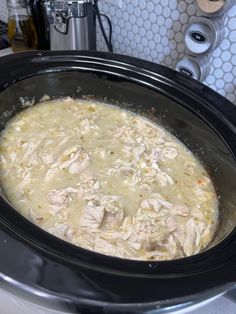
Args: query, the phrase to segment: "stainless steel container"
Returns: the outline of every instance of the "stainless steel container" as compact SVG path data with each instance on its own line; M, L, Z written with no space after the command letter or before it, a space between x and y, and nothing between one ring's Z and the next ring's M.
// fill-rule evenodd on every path
M96 50L96 16L92 0L48 0L45 4L47 15L50 25L50 50Z
M218 17L214 18L200 17L192 18L192 20L188 25L185 30L184 38L185 44L187 48L191 54L196 55L208 54L215 50L221 43L224 37L225 32L224 23L222 19Z
M204 56L193 56L187 55L180 59L176 65L175 69L180 72L186 75L202 82L204 81L209 74L211 65L210 62L209 57L208 55Z

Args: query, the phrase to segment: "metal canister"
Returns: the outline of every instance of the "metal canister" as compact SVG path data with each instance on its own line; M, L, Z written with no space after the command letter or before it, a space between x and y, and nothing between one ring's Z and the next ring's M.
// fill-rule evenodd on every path
M50 0L45 2L45 6L47 15L50 25L50 50L96 50L96 16L92 0L74 0L70 1L64 0Z
M185 56L181 59L180 59L176 65L175 69L180 72L187 76L191 77L202 82L203 81L204 81L209 74L210 70L210 60L209 56L200 56L196 57L188 55L189 56Z
M225 29L223 20L219 17L213 18L201 17L197 17L192 19L190 23L186 26L184 37L185 44L190 53L196 55L207 54L213 51L219 46L223 39L225 33Z

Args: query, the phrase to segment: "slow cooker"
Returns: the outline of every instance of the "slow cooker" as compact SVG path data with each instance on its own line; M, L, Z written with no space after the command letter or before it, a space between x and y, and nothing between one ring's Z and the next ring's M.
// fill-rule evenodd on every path
M0 128L3 129L9 119L22 109L22 100L37 103L45 94L53 99L68 96L76 98L85 97L104 101L138 113L160 123L187 145L204 164L213 180L220 202L220 223L213 241L206 250L194 256L177 260L157 262L128 260L106 256L74 246L42 230L22 216L11 206L2 192L0 199L0 287L14 295L35 304L40 304L49 309L63 310L70 313L147 313L166 312L176 309L181 309L234 289L236 282L236 153L236 107L227 100L204 85L175 71L159 65L125 56L99 52L40 52L32 51L4 57L0 59Z

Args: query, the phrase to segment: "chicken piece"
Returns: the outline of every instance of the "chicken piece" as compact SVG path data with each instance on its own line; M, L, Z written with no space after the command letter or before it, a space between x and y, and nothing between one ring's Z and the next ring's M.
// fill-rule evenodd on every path
M135 173L134 173L132 177L128 179L127 178L127 183L130 189L135 190L136 190L137 185L141 180L141 179L138 172L137 172Z
M183 255L185 255L185 254L182 247L183 247L183 246L185 239L186 235L185 237L185 223L178 223L177 226L176 230L173 233L174 236L177 244L178 244L180 249L182 249Z
M142 240L140 236L135 228L136 222L136 217L128 216L126 216L123 221L121 228L121 232L119 236L124 242L125 240L131 249L137 250L141 249L142 244L141 241Z
M140 250L142 246L142 242L141 244L140 239L136 234L131 234L131 235L128 240L127 242L131 248L135 249L136 250Z
M93 250L94 248L94 244L95 238L97 235L99 229L90 229L80 228L76 228L76 231L72 232L67 232L66 235L67 239L73 243L80 246L81 247L86 249Z
M154 164L156 164L157 168L158 169L159 169L158 165L157 164L158 164L158 160L160 159L161 148L159 147L155 147L154 149L153 147L150 154L145 156L146 158L144 159L149 159L151 164L152 164L152 168Z
M141 208L146 209L152 209L156 212L159 212L161 205L161 204L157 198L155 199L154 197L153 199L149 199L145 200L141 203Z
M115 141L118 140L123 142L124 143L129 144L133 144L135 143L134 134L134 130L129 126L124 125L124 126L118 128L118 127L115 128L115 132L114 133L113 138Z
M73 102L73 98L69 97L71 96L67 96L63 98L63 100L65 103L69 103ZM45 97L45 96L44 95L44 97Z
M177 224L176 220L174 216L168 216L165 221L167 228L167 232L170 233L174 232L177 228Z
M184 162L185 172L189 174L194 174L196 169L196 163L189 161L186 161Z
M65 239L65 236L69 227L67 225L57 222L56 221L55 225L49 228L46 228L47 231L55 236L56 236L62 239Z
M106 226L106 227L113 228L119 226L121 224L124 217L124 213L122 209L121 209L115 208L117 209L108 210L106 208L106 213L104 222Z
M137 161L139 161L141 157L141 156L145 150L145 145L141 144L143 145L141 145L134 149L133 153L134 155L134 159ZM142 140L142 138L138 138L136 139L138 142L138 139Z
M114 174L117 175L129 176L133 175L136 171L137 170L133 167L133 163L132 162L128 162L120 159L116 159L114 162L114 167L108 169L107 175L109 176Z
M24 150L25 154L24 155L24 159L32 159L32 155L34 155L37 149L41 143L41 140L40 140L36 142L32 142L30 141L26 143L25 143L21 146Z
M5 158L1 153L0 155L0 162L2 165L2 166L7 164L7 162Z
M193 219L190 219L187 223L185 229L185 239L183 245L183 249L186 256L190 256L190 255L194 254L195 250L196 232L196 227L195 223Z
M198 185L196 185L193 190L195 192L196 198L197 198L199 202L206 202L213 198L213 194L214 195L212 192L208 192L208 190L205 190L205 188Z
M29 217L32 222L36 224L40 224L43 220L43 217L37 213L36 213L34 209L31 208L29 211Z
M41 155L41 158L45 164L49 164L53 163L54 159L52 154L49 154L45 153Z
M169 202L159 198L158 201L162 206L163 207L168 209L172 209L173 208L173 204Z
M32 182L32 174L30 170L30 168L23 170L23 172L21 172L21 174L22 180L17 184L17 188L24 191L27 187L31 186Z
M83 172L80 176L80 183L81 181L82 185L86 185L86 186L91 188L96 182L96 179L94 175L90 172L88 171ZM79 183L78 185L80 185Z
M58 190L54 189L50 191L48 195L48 198L51 205L58 209L62 207L66 207L69 203L71 200L69 193L65 190Z
M107 158L108 154L107 150L105 148L101 147L97 147L95 150L94 154L98 156L100 159L105 160Z
M148 167L144 169L143 174L143 181L149 183L150 183L150 180L154 178L156 176L157 172L157 170L153 168Z
M123 223L122 226L124 229L120 237L125 241L126 241L130 248L137 250L141 249L142 245L141 238L138 233L135 229L135 217L127 216L125 218Z
M128 242L135 239L136 244L137 243L141 243L144 249L151 250L149 249L155 250L155 247L159 245L166 238L167 234L167 230L165 224L155 219L156 218L157 218L157 214L155 213L156 217L149 216L146 212L143 215L139 210L133 222L133 233L129 239L128 238Z
M132 156L133 155L132 146L128 145L123 145L122 149L120 150L127 156L125 157L129 160Z
M70 167L74 162L79 161L81 162L85 160L89 160L89 154L84 151L83 148L78 145L76 145L64 151L62 155L58 158L57 166L61 169L65 169Z
M122 222L124 218L124 214L123 207L121 201L121 197L117 196L109 195L105 195L100 199L100 203L101 205L105 210L104 225L109 228L113 228L119 226Z
M74 174L83 172L88 166L90 161L90 157L89 154L84 151L82 147L75 145L64 151L61 156L57 159L56 163L53 164L47 172L45 176L45 181L48 182L57 174L59 170L64 169L68 169L69 173Z
M92 201L89 201L82 214L80 218L80 226L87 228L94 229L99 228L102 223L104 217L104 213L105 213L104 207L100 206L95 206Z
M140 254L141 253L137 251L139 250L141 246L136 247L131 245L130 244L130 243L126 241L119 237L118 237L116 241L116 243L117 247L122 249L124 256L123 254L123 258L135 258L139 256Z
M169 184L172 184L170 185L174 184L174 182L170 175L167 174L167 173L160 171L158 171L156 175L156 177L159 182L161 186L165 186Z
M205 229L206 231L207 226L204 222L200 221L196 224L196 238L195 243L196 247L199 247L201 244L202 237L204 233Z
M166 247L167 247L169 254L172 259L179 257L182 255L176 242L176 240L174 236L175 235L170 234L168 238L168 242L166 243L168 243Z
M157 141L163 139L164 135L163 129L162 131L161 128L159 128L153 125L152 122L149 122L144 120L136 119L135 117L134 121L134 125L139 132L144 136L150 138L154 138L156 142Z
M173 205L171 209L171 213L175 215L183 216L184 217L188 216L190 212L189 209L186 205Z
M103 239L98 235L95 237L94 246L94 251L102 253L108 255L120 257L124 257L124 250L116 245L114 245Z
M151 251L147 251L143 253L139 259L137 258L134 259L138 260L157 260L159 261L164 260L168 260L170 259L170 255L169 255L167 250L165 249L161 250Z
M157 193L153 193L151 199L144 200L141 204L141 208L146 209L153 209L154 211L159 213L161 209L162 213L164 211L162 210L166 208L169 210L173 208L173 204L167 201L165 201L161 195Z
M176 148L172 147L168 146L170 147L165 147L162 151L162 156L163 158L174 159L178 156L178 152Z
M97 129L98 127L95 123L93 119L84 118L81 122L80 124L81 128L81 133L83 134L87 133L91 130Z
M52 208L54 211L58 211L68 206L72 199L71 193L72 194L78 194L79 190L75 188L71 187L66 188L61 190L52 189L48 194L48 199L50 203Z
M90 162L89 159L86 159L80 162L80 161L75 162L70 165L68 171L69 169L69 173L74 174L78 174L83 172L88 166Z

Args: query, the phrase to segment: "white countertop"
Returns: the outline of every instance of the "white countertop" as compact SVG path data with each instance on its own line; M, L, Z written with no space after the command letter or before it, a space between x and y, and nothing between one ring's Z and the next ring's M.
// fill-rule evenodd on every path
M11 54L12 53L12 49L11 48L7 48L5 49L1 49L0 52L0 57L6 55Z

